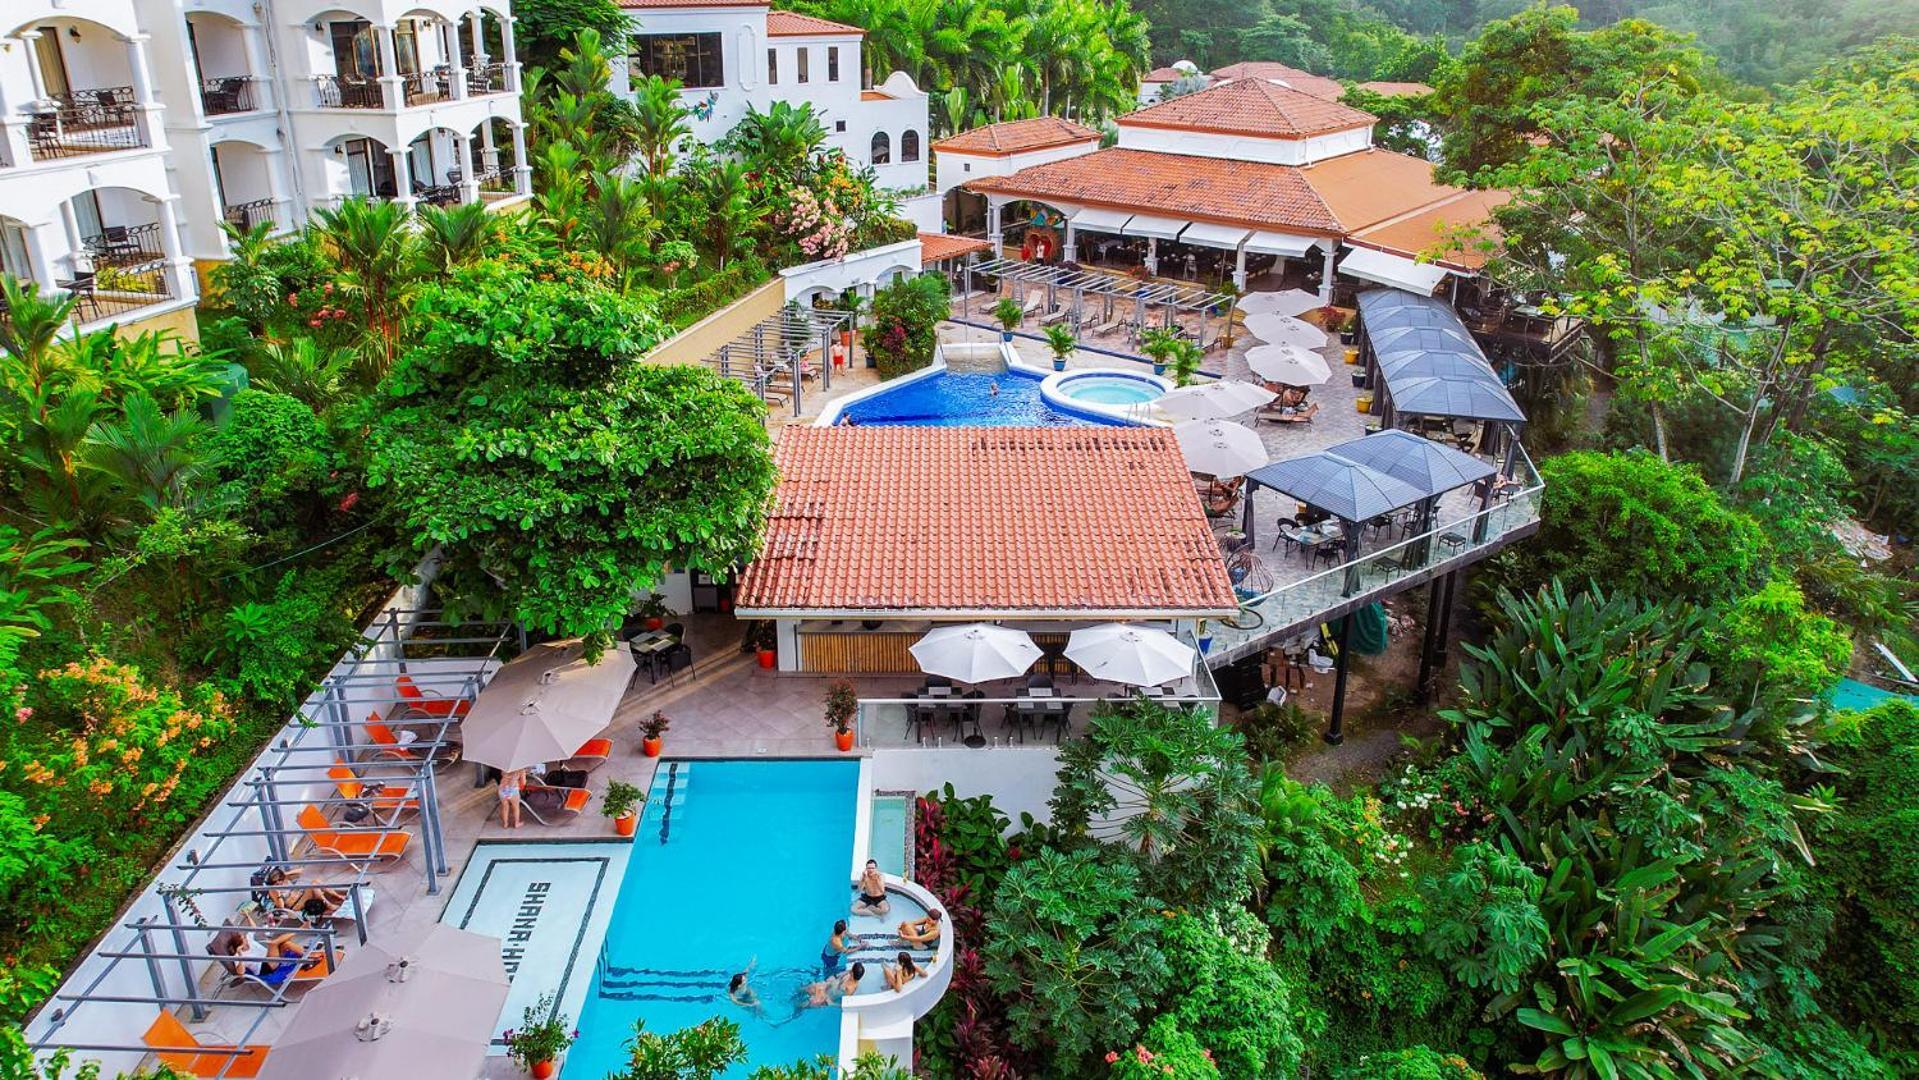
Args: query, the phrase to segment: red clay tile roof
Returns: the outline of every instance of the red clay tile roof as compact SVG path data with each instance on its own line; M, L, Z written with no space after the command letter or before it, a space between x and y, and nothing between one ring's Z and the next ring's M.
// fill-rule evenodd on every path
M831 611L933 611L956 614L1052 613L1210 616L1229 614L1237 601L1172 432L1165 428L839 427L788 427L775 450L780 477L761 553L741 577L735 608L742 614Z
M918 236L922 246L922 266L930 265L939 261L977 251L991 250L991 245L987 240L968 237L921 232Z
M1369 126L1376 120L1371 114L1262 79L1248 78L1230 81L1152 105L1117 118L1119 124L1126 126L1182 129L1213 133L1281 138L1300 138Z
M1225 66L1210 73L1217 80L1255 78L1270 81L1280 81L1294 89L1326 101L1336 101L1344 94L1344 86L1338 80L1310 73L1282 63L1265 61L1246 61Z
M1349 242L1413 258L1429 252L1437 265L1477 271L1488 259L1489 253L1478 246L1479 240L1498 241L1500 234L1491 219L1492 211L1510 200L1511 193L1497 189L1475 189L1458 194L1358 231L1348 238Z
M768 0L617 0L618 6L624 9L684 9L757 7L763 8L768 6Z
M935 152L955 152L988 156L1001 156L1098 139L1101 135L1098 131L1062 118L1047 116L1024 120L1003 122L972 129L932 143Z
M1370 81L1358 84L1360 88L1389 97L1414 97L1427 95L1435 92L1433 87L1427 84L1416 82Z
M1176 81L1181 77L1181 73L1172 66L1163 66L1153 70L1141 78L1141 82L1152 83L1163 83Z
M1185 217L1195 220L1331 234L1341 232L1340 221L1294 167L1115 147L1024 169L1007 176L977 179L966 185L972 191Z
M860 100L865 101L873 101L894 100L891 96L880 91L869 89L862 89L860 96Z
M1332 157L1298 168L1299 173L1347 233L1371 227L1461 194L1463 189L1437 182L1432 164L1421 158L1377 148Z
M767 17L767 36L773 37L864 35L865 31L858 27L792 12L780 10L769 10Z

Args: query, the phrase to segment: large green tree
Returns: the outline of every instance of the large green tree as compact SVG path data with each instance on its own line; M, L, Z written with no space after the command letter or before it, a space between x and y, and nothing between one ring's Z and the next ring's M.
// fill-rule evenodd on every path
M669 567L728 574L754 553L773 476L761 404L739 384L700 367L641 363L638 358L662 333L646 305L581 278L490 265L459 273L449 285L426 288L415 305L426 331L387 379L369 437L369 480L387 490L415 557L437 549L442 556L438 586L451 607L557 634L599 634L625 613L634 590L654 583Z

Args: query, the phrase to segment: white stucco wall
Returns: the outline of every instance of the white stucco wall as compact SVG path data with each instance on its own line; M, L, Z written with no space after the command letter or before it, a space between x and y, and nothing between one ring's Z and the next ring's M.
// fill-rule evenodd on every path
M1099 140L1095 138L1075 143L1014 154L991 156L948 150L937 155L936 190L943 194L967 182L983 178L1009 175L1023 169L1090 153L1099 148Z
M1128 124L1123 117L1119 122L1118 145L1125 148L1170 153L1287 165L1301 165L1364 149L1371 145L1371 126L1304 139L1283 139L1228 135Z

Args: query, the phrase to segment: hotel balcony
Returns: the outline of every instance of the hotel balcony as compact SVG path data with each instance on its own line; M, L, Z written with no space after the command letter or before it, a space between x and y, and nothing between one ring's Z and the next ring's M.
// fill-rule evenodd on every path
M391 24L374 24L357 18L315 22L309 36L320 71L313 73L313 108L397 111L498 94L518 94L520 65L510 60L514 50L512 25L478 8L456 19L408 17Z

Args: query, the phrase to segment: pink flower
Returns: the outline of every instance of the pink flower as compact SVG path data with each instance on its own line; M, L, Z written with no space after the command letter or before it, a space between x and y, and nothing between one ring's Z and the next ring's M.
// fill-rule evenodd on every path
M318 318L313 318L308 321L308 325L313 328L319 328L322 324L322 320Z
M287 296L286 304L295 305L298 301L298 292L290 292Z
M1116 1051L1109 1051L1105 1056L1104 1060L1109 1064L1116 1063L1120 1057Z
M28 721L33 714L32 708L27 706L20 706L16 711L15 715L17 723L24 723Z

